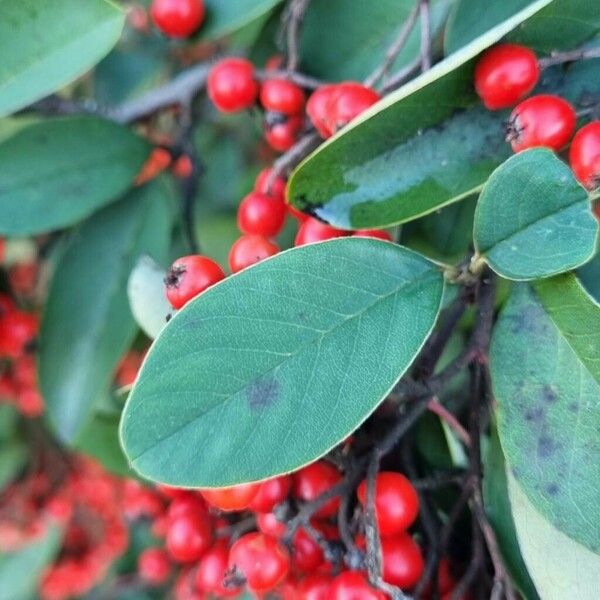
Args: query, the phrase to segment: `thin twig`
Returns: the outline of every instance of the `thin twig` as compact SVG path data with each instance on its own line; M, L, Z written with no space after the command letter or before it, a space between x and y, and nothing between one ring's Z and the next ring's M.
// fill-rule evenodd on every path
M372 86L376 83L383 77L387 75L389 70L402 50L405 46L413 30L420 12L420 4L417 2L402 25L396 37L388 48L385 55L384 61L363 81L366 86Z
M391 76L386 80L381 88L381 93L385 95L398 88L412 78L419 70L421 66L421 58L419 55L417 58Z
M299 41L300 33L305 14L311 0L291 0L289 6L286 37L287 47L287 61L286 66L287 70L291 72L296 71L298 66L300 57L299 52Z
M261 82L270 79L285 79L291 81L304 88L309 89L316 89L326 84L326 82L297 72L278 69L274 70L256 70L255 73L256 79Z
M427 407L429 411L435 414L447 424L457 435L467 447L471 445L471 439L469 434L459 421L454 414L453 414L437 400L432 399L428 403Z
M538 62L541 69L560 64L581 60L600 58L600 47L594 48L584 48L563 52L554 52L548 57L541 58Z

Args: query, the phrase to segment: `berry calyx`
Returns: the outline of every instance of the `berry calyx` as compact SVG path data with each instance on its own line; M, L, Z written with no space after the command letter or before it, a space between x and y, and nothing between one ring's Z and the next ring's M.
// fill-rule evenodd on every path
M290 149L296 142L304 126L304 121L302 117L296 116L291 116L281 120L277 120L271 124L267 123L265 130L265 139L272 148L280 152L284 152Z
M371 230L358 230L353 233L353 237L362 237L380 239L386 241L394 241L390 233L384 230L369 229Z
M261 533L249 533L238 539L231 547L229 557L229 567L235 577L240 577L244 579L249 589L255 592L266 592L273 589L284 580L289 571L290 563L289 555L285 547L276 540Z
M383 573L383 578L386 582L406 590L417 584L423 574L424 568L424 562L421 549L408 533L402 533L397 536L384 538L381 541Z
M287 475L283 475L263 482L261 483L257 493L249 505L249 509L256 512L267 513L273 510L274 507L284 501L287 497L291 488L292 482L291 476Z
M284 79L269 79L263 83L259 95L261 104L266 111L271 111L290 116L300 113L303 110L305 102L305 95L303 91L299 86L292 82Z
M268 183L272 169L273 168L264 168L258 175L255 182L254 191L259 193L268 195L281 200L285 200L286 184L284 177L276 177L269 190Z
M230 250L228 259L230 268L232 273L238 272L269 257L279 253L279 247L268 239L259 235L244 235L237 240L232 246Z
M217 63L210 71L207 82L207 89L209 97L219 110L227 113L240 111L251 107L255 102L259 92L259 85L255 79L254 66L248 60L240 58L227 58Z
M203 0L153 0L150 10L151 17L155 25L161 32L167 36L175 38L186 38L193 34L200 26L204 18L205 12L204 4Z
M177 259L169 269L165 278L166 296L173 308L180 309L189 301L216 283L225 278L225 274L219 265L208 257L197 255L191 255Z
M137 564L140 577L143 581L151 585L158 586L164 584L169 578L171 571L171 563L166 552L159 548L148 548L139 555Z
M575 135L570 146L569 159L570 164L575 176L581 184L589 190L596 190L600 185L600 121L593 121L580 129Z
M238 209L237 222L239 228L244 234L259 235L266 237L272 237L277 235L283 227L286 215L286 207L284 202L280 199L255 192L250 192L241 202Z
M223 511L238 511L246 509L257 494L261 484L255 483L248 483L226 488L200 490L200 493L207 503L216 508Z
M192 514L184 514L177 517L170 521L166 536L166 547L169 554L175 561L182 562L191 562L200 559L209 548L212 541L212 531L210 521L206 513L196 513Z
M392 536L403 532L410 527L417 517L419 509L419 500L416 490L408 479L400 473L383 471L377 475L375 482L375 509L379 532L382 537ZM357 496L362 506L366 506L367 482L363 479L357 490Z
M341 479L341 475L337 469L329 463L324 461L318 461L305 467L294 474L293 479L293 493L295 497L305 502L312 501L338 483ZM340 502L339 498L334 498L323 506L315 513L315 517L320 518L325 518L334 516L337 512Z
M513 44L500 44L485 52L479 60L475 68L474 79L476 91L488 110L498 110L512 106L531 92L539 80L540 68L536 55L532 50L524 46Z
M561 150L570 140L575 129L576 121L576 114L572 105L561 97L552 95L538 95L529 98L517 105L511 114L508 125L506 139L510 142L514 152L520 152L529 148L538 147L547 147L555 151Z
M234 597L239 595L240 589L235 586L225 586L224 582L226 578L229 558L229 550L226 543L222 542L217 542L201 559L196 571L196 586L199 591L209 594L213 594L219 597Z
M340 237L344 237L350 234L350 232L337 229L318 220L312 217L307 217L302 223L297 233L294 244L295 246L299 246L327 240Z

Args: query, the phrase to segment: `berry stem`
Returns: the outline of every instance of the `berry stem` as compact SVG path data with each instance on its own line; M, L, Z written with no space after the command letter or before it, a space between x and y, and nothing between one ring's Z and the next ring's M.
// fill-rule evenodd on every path
M580 60L585 60L597 58L600 58L600 47L594 48L582 48L570 51L552 53L549 57L541 58L539 61L540 68L544 69L552 66Z

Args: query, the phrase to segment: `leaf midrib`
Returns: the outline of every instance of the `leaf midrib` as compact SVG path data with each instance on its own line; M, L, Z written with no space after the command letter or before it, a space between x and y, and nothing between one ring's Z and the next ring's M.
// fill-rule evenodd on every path
M290 354L285 358L262 373L256 375L242 387L230 394L228 398L212 406L207 410L189 420L135 456L131 458L131 464L138 460L148 452L158 447L168 440L213 411L232 401L254 381L258 379L263 378L267 375L280 368L283 364L299 355L306 349L316 343L321 343L324 338L330 335L354 319L361 318L368 311L378 304L408 288L415 286L433 275L437 274L436 268L432 267L413 279L404 283L392 291L381 296L357 312L350 315L336 324L335 326L315 337L298 347L297 351ZM164 395L161 393L147 395L146 398L150 398L157 395ZM188 356L204 351L200 350L187 355Z

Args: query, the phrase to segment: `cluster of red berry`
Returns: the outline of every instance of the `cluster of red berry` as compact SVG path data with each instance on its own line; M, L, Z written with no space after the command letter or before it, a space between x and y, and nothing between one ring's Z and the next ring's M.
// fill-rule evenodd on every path
M237 596L244 587L260 597L273 591L285 600L384 600L387 596L370 585L364 571L365 536L358 530L353 539L359 557L352 570L343 566L343 545L335 521L340 505L340 498L334 495L315 509L308 523L289 529L300 509L328 493L342 482L342 474L331 464L321 459L291 475L285 475L257 484L247 484L224 489L192 491L161 487L154 490L133 482L126 483L125 510L129 518L151 518L153 534L164 539L164 546L149 548L140 555L138 565L140 577L149 585L166 585L173 581L176 600L200 600L207 597L225 598ZM421 549L407 531L418 517L419 501L415 489L403 475L395 472L379 472L375 482L375 515L381 538L383 577L387 583L406 589L414 587L423 574L424 566ZM438 587L443 598L447 598L456 584L448 560L441 562ZM356 491L358 506L365 507L368 483L362 481ZM175 565L180 567L173 579Z
M539 62L534 52L526 47L513 44L500 44L486 51L475 66L475 89L486 107L491 110L499 110L515 106L509 118L506 137L515 153L534 147L547 147L559 153L571 141L569 152L569 163L576 177L584 187L590 190L596 189L600 184L600 121L594 121L581 128L575 135L577 116L575 109L568 101L557 95L541 94L525 98L537 86L541 71Z
M116 558L125 551L128 541L128 532L121 510L122 482L109 475L97 464L89 459L72 455L66 464L55 461L46 465L47 455L41 465L48 467L10 485L0 494L0 551L13 552L44 535L52 525L58 525L62 530L61 547L56 560L45 571L41 580L39 593L42 600L63 600L84 595L103 579Z

